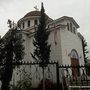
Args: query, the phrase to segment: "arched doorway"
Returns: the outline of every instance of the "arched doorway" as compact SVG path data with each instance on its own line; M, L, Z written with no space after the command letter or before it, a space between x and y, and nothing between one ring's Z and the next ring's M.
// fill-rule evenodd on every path
M72 49L71 54L71 66L79 66L79 57L77 51L74 49ZM72 74L75 78L76 77L80 75L80 71L79 68L72 67Z

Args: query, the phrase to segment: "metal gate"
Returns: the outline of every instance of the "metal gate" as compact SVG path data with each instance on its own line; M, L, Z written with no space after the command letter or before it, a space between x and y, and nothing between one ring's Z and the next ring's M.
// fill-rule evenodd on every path
M62 82L63 90L90 90L90 77L88 76L86 71L87 67L85 66L71 66L67 65L69 66L64 65L66 66L61 65L60 67L59 65L59 70L61 70L62 78ZM79 71L80 74L78 74L78 71ZM88 68L90 68L89 66ZM77 72L75 72L76 70Z

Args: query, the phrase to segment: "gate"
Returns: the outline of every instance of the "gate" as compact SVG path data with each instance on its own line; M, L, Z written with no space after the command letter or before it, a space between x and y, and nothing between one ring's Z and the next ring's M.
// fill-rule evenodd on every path
M62 82L63 90L90 90L90 78L87 74L86 69L88 67L84 66L71 66L67 65L69 66L64 65L66 66L61 65L60 67L59 65L59 70L61 70L62 78ZM73 70L75 70L74 72L73 74ZM79 75L78 73L79 70ZM78 72L75 72L76 71Z

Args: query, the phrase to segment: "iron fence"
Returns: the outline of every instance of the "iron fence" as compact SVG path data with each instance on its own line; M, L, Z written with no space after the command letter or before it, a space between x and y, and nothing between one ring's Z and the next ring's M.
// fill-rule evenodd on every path
M90 78L87 73L88 73L87 70L88 72L87 68L90 68L89 66L82 66L84 65L78 66L63 65L59 65L59 63L57 62L51 62L47 64L49 65L45 68L45 90L73 90L90 90ZM21 62L17 63L13 63L13 65L16 65L20 67L15 69L14 68L13 75L11 83L11 90L42 90L42 85L43 87L42 83L43 79L42 71L42 67L39 66L40 63L30 62ZM1 74L2 72L3 74L2 69L4 65L5 64L0 63L1 70L0 68Z
M62 66L59 66L60 71L61 69L62 79L63 83L62 81L63 89L64 90L90 90L90 76L86 73L88 73L87 70L89 68L90 68L89 66L83 66L85 65L78 66L74 66L64 65L66 66L60 65Z

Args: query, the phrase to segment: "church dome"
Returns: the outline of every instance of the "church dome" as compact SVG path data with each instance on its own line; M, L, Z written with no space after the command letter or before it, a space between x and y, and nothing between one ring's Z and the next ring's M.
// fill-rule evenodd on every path
M40 11L32 11L28 13L23 17L26 18L24 17L36 16L40 16L41 12L40 14Z
M41 15L41 12L39 11L30 11L32 12L28 12L28 13L24 15L24 17L20 19L17 23L18 27L21 27L21 29L25 29L24 30L28 28L30 28L36 25L37 24L38 26L39 22L39 19ZM46 23L48 24L48 23L53 21L53 19L52 19L46 14L45 14L47 21Z
M30 11L32 12L28 12L23 18L34 17L32 16L37 17L41 15L41 12L39 11ZM46 18L52 19L48 16L45 12Z

